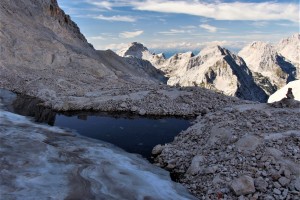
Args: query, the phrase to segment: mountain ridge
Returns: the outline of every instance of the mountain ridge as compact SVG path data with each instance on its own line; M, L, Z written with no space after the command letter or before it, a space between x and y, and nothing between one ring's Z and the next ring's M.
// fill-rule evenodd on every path
M143 44L136 42L132 43L125 48L117 51L118 55L123 56L121 52L126 52L126 56L135 57L138 53L140 59L148 60L156 68L164 72L166 77L169 78L168 83L169 85L188 86L200 86L220 92L230 96L236 96L244 99L265 102L271 94L291 81L296 80L299 76L299 64L289 61L298 59L297 53L293 53L290 57L286 55L289 59L282 55L285 54L291 49L296 51L299 46L297 42L300 41L300 34L295 34L290 37L282 40L276 44L271 45L271 44L259 41L253 42L242 49L238 54L232 53L228 50L217 45L213 46L220 51L212 51L213 47L208 46L204 48L196 55L191 52L177 53L169 58L161 57L154 53L151 53ZM205 75L204 69L201 76L205 76L210 79L208 82L202 77L196 77L195 74L200 73L195 71L194 67L197 67L199 71L203 64L212 65L218 61L211 59L212 57L225 56L227 51L227 58L232 57L231 61L229 65L234 68L235 63L240 66L246 65L245 67L235 68L234 73L232 70L231 75L233 76L239 72L244 71L243 77L249 76L247 85L252 85L241 92L237 91L243 84L238 83L239 87L233 88L226 88L217 87L221 84L211 83L210 74ZM239 80L243 80L241 73L239 73ZM221 62L215 65L220 67L222 66ZM253 81L255 83L248 84ZM259 89L255 89L258 85ZM256 92L260 90L264 92ZM236 63L232 62L234 59ZM257 93L261 95L256 96Z

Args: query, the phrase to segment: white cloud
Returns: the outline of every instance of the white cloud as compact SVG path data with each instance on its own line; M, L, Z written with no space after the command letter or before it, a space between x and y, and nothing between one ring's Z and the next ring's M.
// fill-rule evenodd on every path
M197 27L198 26L190 25L186 25L188 26L183 26L180 28L185 29L196 29Z
M110 21L114 21L127 22L135 22L136 20L137 19L131 16L122 16L118 15L114 16L107 16L100 15L92 17L95 19Z
M290 3L279 3L274 1L257 3L239 2L221 3L223 2L218 1L214 3L207 3L199 1L190 0L190 1L160 0L148 0L144 1L132 1L131 5L138 10L147 11L151 11L169 13L178 13L199 16L216 19L217 20L280 20L299 21L299 5Z
M139 31L129 32L123 32L119 34L119 37L124 38L133 38L138 36L142 34L143 34L144 31L140 30Z
M258 27L264 27L268 25L269 23L265 21L255 21L257 22L253 22L252 25Z
M217 32L217 27L212 26L208 24L201 24L200 27L208 31L209 32L213 33Z
M87 37L87 40L104 40L106 39L102 36L94 36L90 37Z
M118 50L128 47L128 44L124 43L115 43L117 44L112 43L114 44L109 44L104 46L104 49Z
M107 1L96 1L88 0L87 3L94 5L98 7L104 8L108 10L112 10L113 4L111 2Z
M176 29L171 29L168 31L157 32L160 34L169 35L174 35L188 33L190 32L190 30Z

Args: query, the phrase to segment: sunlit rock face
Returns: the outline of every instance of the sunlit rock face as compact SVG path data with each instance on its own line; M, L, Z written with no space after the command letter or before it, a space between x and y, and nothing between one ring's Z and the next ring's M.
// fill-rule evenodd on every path
M137 58L147 60L152 63L155 67L165 73L165 76L169 78L167 82L168 85L186 87L193 86L205 88L219 92L229 96L235 96L243 99L264 102L267 100L267 95L255 82L250 71L241 57L239 57L232 53L228 50L219 46L209 46L202 49L198 55L194 55L192 52L180 53L176 54L167 60L163 57L155 54L151 54L148 49L139 43L132 43L127 47L118 51L118 55L126 57Z
M143 159L135 155L129 154L109 144L81 137L76 134L58 128L35 124L24 117L1 110L0 111L1 128L0 135L1 156L0 165L0 196L4 199L26 199L30 198L47 199L148 199L195 199L187 193L183 187L171 181L167 172L153 166Z
M299 71L300 65L300 54L299 56L300 48L300 34L298 33L295 34L287 38L282 39L279 43L275 46L277 51L282 55L288 60L292 62L298 69ZM298 74L298 79L300 76L300 74Z
M241 56L245 61L250 70L253 72L257 84L261 86L266 92L269 95L273 94L276 90L282 87L291 81L295 80L297 76L297 65L284 57L284 55L287 56L285 48L282 47L282 44L277 47L273 45L267 43L261 42L254 42L245 47L239 52L239 56ZM290 46L297 45L296 40ZM281 55L278 51L285 53ZM295 54L291 52L289 55ZM293 58L295 57L291 56Z

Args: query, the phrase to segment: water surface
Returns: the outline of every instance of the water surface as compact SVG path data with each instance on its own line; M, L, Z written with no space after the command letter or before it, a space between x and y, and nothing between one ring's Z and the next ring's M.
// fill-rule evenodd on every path
M137 153L150 160L152 148L158 144L164 144L173 141L174 137L183 130L187 129L190 125L190 120L181 118L169 117L162 117L158 118L137 116L137 115L126 114L86 112L86 111L67 113L57 113L47 108L40 106L41 101L38 99L24 95L18 95L0 89L0 97L5 107L10 111L25 116L30 116L37 122L46 123L52 126L57 126L72 129L84 136L108 142L113 144L131 153Z

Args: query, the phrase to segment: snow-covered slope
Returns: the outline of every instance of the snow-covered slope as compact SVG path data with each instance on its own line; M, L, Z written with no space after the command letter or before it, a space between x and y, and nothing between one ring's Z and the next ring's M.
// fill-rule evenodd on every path
M286 94L288 90L288 88L292 88L293 96L294 94L295 100L296 100L300 101L300 80L295 80L297 81L292 81L290 82L286 85L277 91L272 95L269 97L268 102L268 103L272 103L280 100L286 97Z
M240 51L238 55L242 57L245 61L247 65L257 78L254 79L257 80L257 84L262 85L262 79L257 77L264 77L265 83L262 87L266 92L267 94L271 94L278 88L282 87L290 81L295 80L296 76L296 68L282 56L277 52L275 47L270 44L262 42L254 42L247 46ZM270 85L270 87L267 86Z

